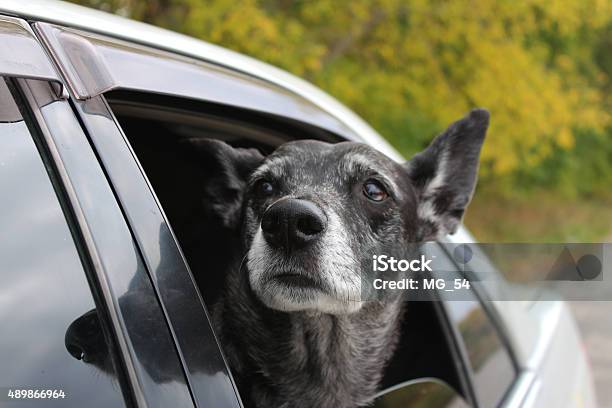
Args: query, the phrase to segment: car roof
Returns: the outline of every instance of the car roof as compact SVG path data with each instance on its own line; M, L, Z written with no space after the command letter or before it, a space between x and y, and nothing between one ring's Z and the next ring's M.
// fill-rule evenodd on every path
M332 97L311 84L285 71L255 59L221 47L184 35L157 27L100 11L61 1L41 0L4 0L0 5L0 12L35 21L42 21L85 30L173 52L198 59L234 70L269 82L288 90L308 100L335 117L362 138L364 142L371 145L396 160L403 160L402 156L383 138L363 120L350 110Z
M195 38L126 18L70 3L53 0L3 0L0 4L0 13L8 14L34 21L42 21L85 30L195 58L267 81L290 91L306 99L332 115L348 127L365 142L399 162L405 160L389 143L361 118L334 98L315 86L283 70L253 58ZM455 235L447 237L452 241L459 242L474 242L474 239L463 226Z

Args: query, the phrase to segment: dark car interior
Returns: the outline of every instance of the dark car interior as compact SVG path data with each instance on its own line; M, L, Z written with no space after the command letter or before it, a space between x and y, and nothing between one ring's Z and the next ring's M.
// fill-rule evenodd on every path
M206 212L202 200L202 190L207 174L207 165L191 152L184 140L191 138L216 138L238 147L255 147L265 154L286 141L298 139L316 139L332 142L342 141L338 136L310 125L250 111L207 103L198 103L162 96L142 95L134 92L117 91L107 94L107 100L153 188L187 260L207 307L212 309L224 285L224 272L228 257L235 256L236 238L225 229L219 221ZM459 371L453 352L453 345L437 302L412 301L407 305L402 327L400 346L386 370L382 386L383 389L414 379L429 377L441 379L463 395Z

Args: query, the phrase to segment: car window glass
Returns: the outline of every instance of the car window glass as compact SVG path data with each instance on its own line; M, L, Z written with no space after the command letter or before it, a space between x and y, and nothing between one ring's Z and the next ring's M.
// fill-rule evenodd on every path
M459 301L457 293L440 290L441 299L446 300L445 305L448 313L462 339L473 373L474 387L478 398L483 407L497 407L515 378L515 370L509 353L503 343L497 330L473 290L463 290ZM455 279L464 279L455 264L446 253L439 249L435 254L438 271L434 271L434 274L444 274L444 278L452 285Z
M375 399L373 406L375 408L468 408L469 406L453 388L441 381L434 379L427 378L425 379L410 381L406 383L400 384L393 388L384 392Z
M120 385L113 379L114 365L109 361L100 369L86 363L106 354L106 344L103 340L83 347L89 337L105 338L99 335L101 329L97 319L80 319L94 324L80 325L72 322L96 307L73 239L47 171L28 128L3 78L0 78L0 204L0 323L2 330L0 343L0 406L24 407L43 403L50 407L104 407L124 405Z
M465 344L474 375L474 384L479 398L485 407L492 407L497 406L510 386L515 376L514 369L509 355L502 343L496 330L478 301L456 301L449 305L450 315L457 325Z

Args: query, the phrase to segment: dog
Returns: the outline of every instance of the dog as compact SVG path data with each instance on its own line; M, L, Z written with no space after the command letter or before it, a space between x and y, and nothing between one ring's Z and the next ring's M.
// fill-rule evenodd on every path
M435 138L429 146L406 163L399 164L367 145L350 142L331 144L319 141L302 140L286 143L266 157L254 149L234 148L219 140L189 139L188 144L213 173L204 186L205 203L224 225L238 236L240 244L227 271L224 291L213 311L214 326L246 406L262 407L358 407L370 404L377 392L386 365L395 351L404 303L401 296L389 293L372 300L363 300L363 270L368 268L363 260L375 254L395 254L399 259L414 256L415 245L456 232L473 194L477 179L480 152L489 122L487 110L475 109Z

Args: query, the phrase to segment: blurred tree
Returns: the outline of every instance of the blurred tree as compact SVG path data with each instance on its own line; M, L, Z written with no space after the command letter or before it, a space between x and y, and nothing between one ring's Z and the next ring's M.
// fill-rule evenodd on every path
M407 156L424 147L435 133L473 107L484 106L492 112L492 123L483 154L482 176L484 184L493 190L512 191L527 177L534 183L563 184L562 189L579 194L577 174L588 175L592 182L581 180L581 189L608 190L599 178L606 176L612 184L610 112L608 96L612 74L609 48L612 32L612 3L607 0L529 0L518 2L507 0L459 0L451 2L440 0L354 0L347 2L332 0L303 1L281 0L75 0L80 3L188 34L264 60L312 81L348 105L367 120ZM598 158L592 162L584 148L577 149L582 139Z

